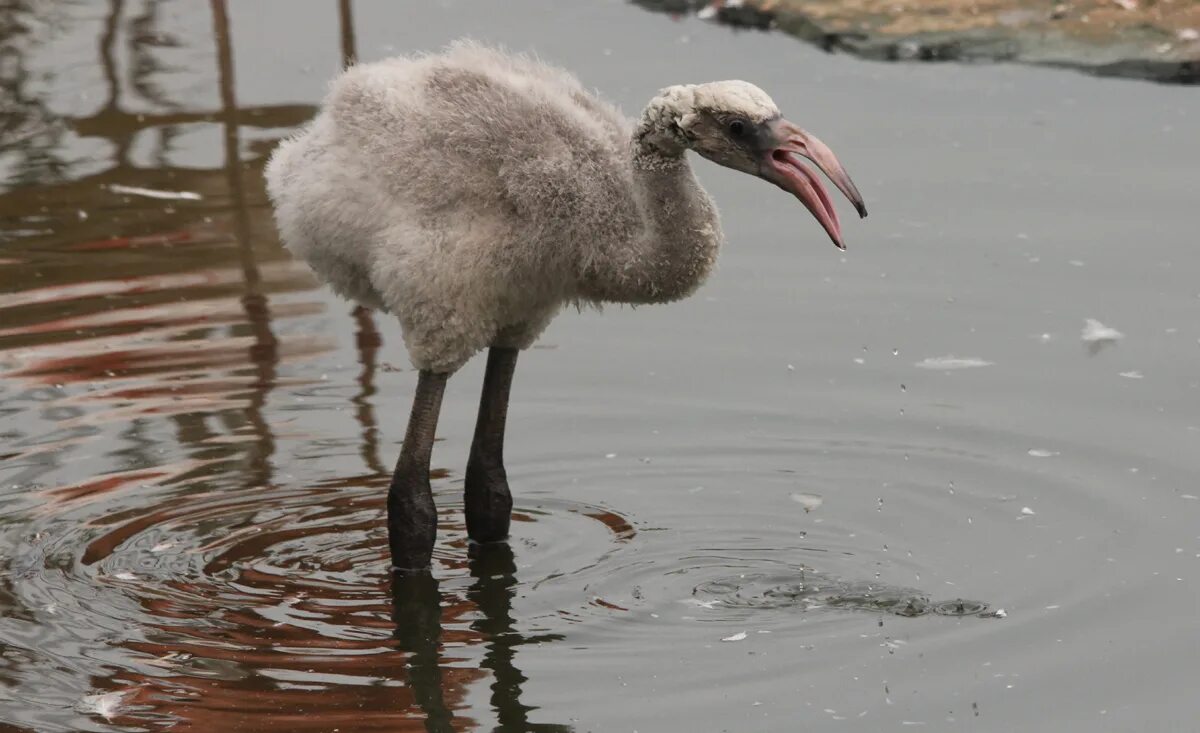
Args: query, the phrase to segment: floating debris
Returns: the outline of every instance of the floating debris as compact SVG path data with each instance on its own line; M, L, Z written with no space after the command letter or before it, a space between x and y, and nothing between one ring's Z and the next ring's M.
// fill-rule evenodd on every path
M1096 319L1085 319L1085 325L1081 334L1081 339L1087 343L1093 343L1114 342L1124 338L1124 334L1113 328L1106 326Z
M198 201L204 199L201 194L188 191L171 191L116 184L110 184L106 187L113 193L138 196L161 200L185 200Z
M806 513L812 512L818 508L823 504L823 498L819 495L808 493L792 493L790 497L792 500L801 505Z
M1032 516L1036 513L1029 507L1022 507L1020 513L1025 516Z
M86 696L80 701L79 710L85 713L91 713L99 715L107 721L111 721L120 711L120 706L124 698L132 690L120 690L111 692Z
M930 357L914 364L916 367L934 370L955 370L990 366L994 363L977 357L962 358L949 355L940 357Z
M1081 335L1081 339L1085 343L1088 353L1093 356L1097 354L1104 348L1112 345L1125 336L1121 332L1113 328L1109 327L1094 319L1086 319Z
M727 637L722 638L721 641L726 642L736 642L741 641L747 638L747 632L743 631Z
M1119 373L1119 376L1130 379L1143 379L1144 375L1140 371L1136 370L1127 371Z
M1061 454L1056 451L1052 451L1041 449L1030 449L1027 454L1034 457L1051 457L1059 455Z
M187 663L194 659L194 655L190 653L184 652L173 651L167 653L160 657L150 660L145 663L154 666L172 669Z
M988 614L988 605L978 601L963 599L954 599L933 604L932 611L935 615L956 617L973 616L981 617Z

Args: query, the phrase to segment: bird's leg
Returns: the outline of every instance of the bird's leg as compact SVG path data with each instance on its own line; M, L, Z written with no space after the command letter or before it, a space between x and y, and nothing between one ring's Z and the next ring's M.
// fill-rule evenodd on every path
M388 519L389 541L394 568L402 570L420 570L429 568L436 535L437 515L429 480L431 453L444 390L449 374L420 371L410 419L401 452L388 493Z
M508 534L512 501L502 457L505 425L510 389L518 352L516 348L492 347L489 352L479 412L465 477L465 505L466 521L469 537L478 542L493 542L503 540Z

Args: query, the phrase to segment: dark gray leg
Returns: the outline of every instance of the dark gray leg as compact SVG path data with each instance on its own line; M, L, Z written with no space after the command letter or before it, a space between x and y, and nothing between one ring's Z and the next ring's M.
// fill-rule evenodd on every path
M465 505L466 521L469 537L478 542L493 542L505 539L508 534L512 501L502 457L505 425L511 384L518 352L515 348L492 347L489 352L478 418L465 476Z
M444 390L449 374L420 371L410 418L400 457L388 493L388 519L389 541L394 568L402 570L421 570L429 568L436 535L437 517L429 480L431 453Z

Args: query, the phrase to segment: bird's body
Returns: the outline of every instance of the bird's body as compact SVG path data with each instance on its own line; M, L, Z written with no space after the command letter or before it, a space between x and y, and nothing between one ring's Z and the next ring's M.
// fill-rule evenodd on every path
M837 214L818 178L800 163L799 156L813 160L865 215L861 197L831 151L812 136L783 119L768 95L749 83L734 81L667 87L652 99L636 122L585 89L572 75L536 60L461 41L441 53L354 66L337 79L314 122L278 147L265 172L283 242L341 295L397 317L410 355L420 374L408 431L389 493L389 532L394 566L428 568L437 524L427 471L446 378L478 351L490 347L483 397L465 478L467 526L472 539L487 542L506 537L512 501L501 456L508 394L518 351L530 346L564 304L666 302L690 295L710 273L723 239L716 208L694 176L686 155L688 149L722 165L759 176L798 196L839 247L843 247Z
M491 345L529 346L565 302L661 302L689 295L711 270L722 238L716 210L683 158L656 167L637 167L630 150L634 123L585 89L569 73L477 45L459 43L443 54L359 65L337 80L320 114L304 132L281 145L268 166L267 177L284 241L341 295L396 315L417 368L453 372L474 353Z

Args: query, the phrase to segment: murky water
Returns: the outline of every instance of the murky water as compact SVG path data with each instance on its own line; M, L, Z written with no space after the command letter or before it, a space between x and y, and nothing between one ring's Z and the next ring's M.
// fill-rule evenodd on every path
M1199 714L1196 610L1200 605L1200 292L1194 211L1200 96L1185 89L1010 67L896 67L823 54L788 39L677 21L613 1L387 3L112 1L0 10L20 31L6 39L0 225L0 723L5 730L520 731L876 730L1109 731L1187 729ZM279 248L262 190L260 167L273 142L307 119L345 53L371 59L469 34L538 52L573 69L632 113L665 84L742 76L770 89L786 112L836 148L870 202L872 218L848 225L849 254L835 252L799 205L758 181L699 162L701 176L722 207L730 241L715 279L691 300L673 306L563 315L518 367L507 450L517 508L511 547L468 552L459 501L482 365L473 363L451 381L434 458L442 530L433 581L392 582L388 575L383 501L414 384L395 325L337 301ZM1086 318L1124 335L1083 341Z

